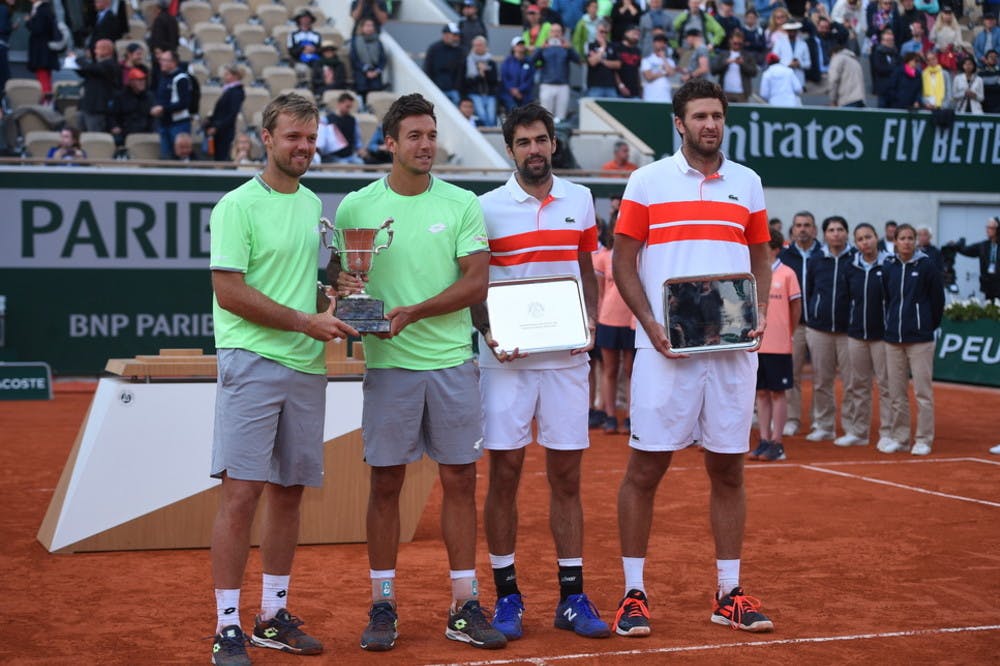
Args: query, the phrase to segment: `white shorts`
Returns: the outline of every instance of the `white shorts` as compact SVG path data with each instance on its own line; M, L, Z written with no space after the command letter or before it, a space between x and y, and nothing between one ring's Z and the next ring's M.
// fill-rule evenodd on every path
M525 447L532 442L532 419L536 420L538 428L537 442L546 448L560 450L579 450L589 447L588 415L589 411L589 362L573 367L554 369L501 369L482 367L480 375L480 390L482 397L482 417L484 436L484 447L489 450L513 450Z
M693 355L683 359L668 359L652 348L639 348L636 353L632 379L630 416L631 424L630 446L638 450L655 452L680 450L690 445L694 439L699 439L704 448L715 453L738 454L749 451L749 440L753 411L758 360L756 354L743 351L717 352Z

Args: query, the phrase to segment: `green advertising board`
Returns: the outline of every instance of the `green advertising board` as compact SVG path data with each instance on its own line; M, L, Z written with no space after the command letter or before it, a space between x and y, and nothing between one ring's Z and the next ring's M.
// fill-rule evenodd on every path
M996 168L1000 165L1000 115L958 115L949 127L937 127L929 112L886 111L870 109L849 111L811 107L786 108L731 105L727 112L724 152L728 157L757 171L767 187L876 190L930 190L964 192L997 192ZM657 158L677 150L671 104L601 100L597 103L650 146Z
M934 379L938 380L1000 387L1000 321L985 319L970 321L955 321L946 317L942 322L940 333L935 344Z
M52 400L52 389L51 370L49 364L42 362L16 362L10 363L0 362L0 401L27 400Z

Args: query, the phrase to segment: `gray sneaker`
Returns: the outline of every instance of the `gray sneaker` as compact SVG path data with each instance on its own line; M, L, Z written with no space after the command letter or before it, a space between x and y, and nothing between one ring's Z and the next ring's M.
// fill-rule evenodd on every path
M212 663L218 666L250 666L251 662L246 650L247 638L238 625L227 625L214 637L212 651Z
M468 600L461 608L454 612L449 611L449 619L445 635L449 639L468 643L475 647L487 649L498 649L506 646L507 640L503 633L494 628L484 613L477 600Z
M391 650L398 635L397 625L398 619L395 607L391 602L379 602L373 604L369 612L370 621L363 632L360 645L363 649L371 651L386 651Z

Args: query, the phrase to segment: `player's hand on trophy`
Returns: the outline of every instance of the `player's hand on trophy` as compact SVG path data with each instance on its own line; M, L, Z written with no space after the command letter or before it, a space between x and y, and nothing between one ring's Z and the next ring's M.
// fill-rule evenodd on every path
M569 354L574 355L584 353L588 353L595 347L596 341L596 322L594 318L588 315L589 342L586 346L576 349L571 350Z
M669 337L663 325L655 321L652 325L645 327L646 332L654 348L667 358L688 358L689 354L680 354L672 351Z
M359 333L351 326L333 316L336 305L336 296L330 288L326 294L329 299L329 307L323 312L307 315L304 333L312 338L325 342L335 339L345 339L351 336L358 337Z
M528 357L529 353L520 352L518 348L508 351L499 348L499 343L492 338L491 332L488 329L483 336L486 343L497 360L502 363L510 362L516 359Z
M762 338L766 325L766 308L758 308L758 320L756 328L748 333L747 336L754 339L758 338ZM747 351L753 352L758 350L759 346L760 345L747 349Z
M336 295L341 296L348 296L359 293L364 292L364 285L367 280L367 274L364 275L363 278L349 272L341 270L337 278L337 290Z

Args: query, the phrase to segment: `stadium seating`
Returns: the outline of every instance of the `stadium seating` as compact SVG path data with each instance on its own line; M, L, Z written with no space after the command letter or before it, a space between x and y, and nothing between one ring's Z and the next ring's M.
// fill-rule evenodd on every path
M268 66L263 68L261 78L270 90L281 90L287 88L292 88L296 86L298 78L294 69L289 66Z
M181 4L180 13L185 23L190 26L194 26L202 22L210 21L214 13L212 6L209 3L202 0L187 0Z
M126 138L125 143L130 159L139 160L154 160L159 159L160 153L160 137L158 133L153 132L151 133L137 133L129 134Z
M23 106L37 104L41 97L42 86L36 79L18 78L11 78L6 82L5 89L5 93L10 107L15 108L19 106Z
M262 27L266 30L269 35L273 35L275 27L287 25L290 17L288 11L284 6L277 4L265 4L256 9L256 15Z
M45 157L50 149L60 144L60 132L48 130L32 130L24 134L24 145L27 155L31 157Z
M113 158L116 150L114 139L110 133L104 132L82 132L80 136L80 144L89 159L100 160L109 160Z

